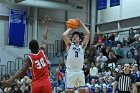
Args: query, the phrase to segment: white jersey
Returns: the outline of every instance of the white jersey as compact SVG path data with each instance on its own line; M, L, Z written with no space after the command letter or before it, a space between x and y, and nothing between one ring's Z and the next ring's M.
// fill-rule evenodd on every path
M83 68L84 58L84 48L83 50L82 45L76 46L72 43L69 48L67 55L66 64L66 68L69 69L79 69Z

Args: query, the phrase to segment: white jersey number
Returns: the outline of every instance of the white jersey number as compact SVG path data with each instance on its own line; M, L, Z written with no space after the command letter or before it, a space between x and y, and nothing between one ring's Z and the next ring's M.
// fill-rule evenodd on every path
M41 68L46 66L45 62L44 64L44 59L42 57L40 60L36 60L35 62L37 65L37 69L41 69Z

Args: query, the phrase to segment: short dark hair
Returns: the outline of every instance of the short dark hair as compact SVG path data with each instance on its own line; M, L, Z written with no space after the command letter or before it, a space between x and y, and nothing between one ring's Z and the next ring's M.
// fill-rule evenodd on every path
M72 33L72 38L76 33L82 41L83 37L83 33L75 31L75 32Z
M38 40L31 40L29 43L29 48L33 54L34 53L37 52L39 49L39 45L37 41Z

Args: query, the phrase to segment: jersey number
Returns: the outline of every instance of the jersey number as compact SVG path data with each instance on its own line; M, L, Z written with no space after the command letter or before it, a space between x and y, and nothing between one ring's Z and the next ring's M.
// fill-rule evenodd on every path
M44 59L42 57L40 60L36 60L35 62L37 65L37 69L41 69L41 68L46 66L45 62L44 64Z
M75 57L78 57L78 51L75 51Z

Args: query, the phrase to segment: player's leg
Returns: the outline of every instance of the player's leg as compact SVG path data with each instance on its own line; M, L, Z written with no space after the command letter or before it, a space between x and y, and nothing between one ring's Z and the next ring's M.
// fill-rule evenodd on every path
M78 84L79 88L78 89L79 93L88 93L90 92L86 91L85 78L84 72L82 71L80 71L76 74L78 74L78 82L79 86Z
M41 87L37 87L33 86L31 88L31 93L41 93Z
M75 85L74 87L76 80L74 74L75 73L71 71L67 71L65 74L66 84L66 93L73 93L74 89Z
M40 93L52 93L52 88L50 84L46 85L48 86L42 86L42 92Z

